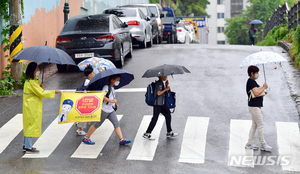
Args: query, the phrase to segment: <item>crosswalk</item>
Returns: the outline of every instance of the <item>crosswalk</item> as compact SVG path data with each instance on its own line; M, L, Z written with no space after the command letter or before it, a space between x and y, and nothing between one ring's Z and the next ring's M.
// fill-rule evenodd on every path
M180 155L178 157L178 162L182 163L201 164L205 164L207 136L210 117L188 116L182 138ZM228 167L251 167L253 168L257 165L262 165L260 156L256 156L253 150L245 149L244 147L248 140L248 136L252 121L247 120L230 119L230 125L228 159ZM300 171L300 133L298 123L294 122L276 122L277 137L278 145L278 155L279 159L274 159L282 168L282 170L291 171ZM152 134L155 139L149 141L141 137L150 122L152 115L144 115L137 132L135 138L131 144L131 148L126 160L139 161L153 161L155 156L161 134L161 130L165 121L164 117L160 115ZM37 154L26 154L21 158L48 158L54 151L68 133L73 124L59 124L56 118L52 122L38 139L33 146L41 151ZM110 137L114 132L114 128L107 119L94 133L91 138L96 144L91 146L81 143L69 158L93 159L97 159ZM0 128L0 155L21 132L23 127L22 114L18 114ZM117 115L120 121L124 115ZM267 157L267 162L271 162Z

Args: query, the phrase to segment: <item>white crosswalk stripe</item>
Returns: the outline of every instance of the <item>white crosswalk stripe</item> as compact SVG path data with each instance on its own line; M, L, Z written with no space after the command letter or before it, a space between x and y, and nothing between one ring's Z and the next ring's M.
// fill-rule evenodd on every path
M84 144L83 141L80 145L70 158L85 158L96 159L102 150L114 130L114 128L110 121L109 120L105 120L101 126L94 132L90 138L92 138L90 139L96 143L93 145ZM119 121L122 117L122 115L117 115Z
M23 127L23 116L22 114L18 114L15 116L4 125L0 128L0 154L2 153L15 137L22 131Z
M276 122L277 133L277 137L279 154L282 157L287 157L285 160L287 161L283 161L284 158L281 158L281 162L282 168L283 170L292 171L296 171L300 172L300 136L299 127L298 123L294 122Z
M43 133L42 135L36 142L36 143L32 146L36 148L41 152L37 153L30 154L26 153L23 157L24 158L47 158L53 152L63 139L73 124L74 123L58 124L58 119L54 119L54 120L47 128Z
M195 117L189 116L187 119L181 144L181 150L178 158L178 162L183 163L188 163L201 164L205 163L205 151L210 117ZM274 155L279 158L280 163L278 164L278 158L276 165L281 165L283 170L288 171L296 171L300 172L300 134L298 122L275 122L276 126L278 146L279 155ZM259 156L255 156L253 150L245 149L245 144L247 143L252 120L244 120L230 119L230 125L228 159L228 166L235 167L254 167L262 164L255 164L260 160ZM153 140L144 139L142 136L151 121L152 115L145 115L141 122L135 138L131 145L131 149L126 160L145 161L153 161L158 145L162 127L165 121L164 117L160 116L154 129L151 136L156 138ZM21 158L48 158L54 151L68 133L72 126L72 123L64 124L59 124L56 118L47 128L33 146L40 150L40 153L34 154L26 154ZM94 145L88 145L81 143L70 158L76 158L97 159L103 148L114 131L114 129L110 121L106 120L94 133L90 138L97 143ZM23 126L22 114L18 114L0 128L0 155L22 130ZM117 115L119 121L123 115Z
M241 120L231 119L230 124L230 138L229 143L228 162L228 166L245 167L254 167L254 165L253 150L249 149L245 149L245 146L248 141L248 137L250 128L251 128L252 122L251 120Z
M206 140L207 130L209 122L209 117L188 117L184 132L180 155L179 162L188 163L204 163L205 155L205 150Z
M159 137L163 123L164 123L164 118L163 116L159 116L159 118L155 127L151 134L153 138L154 136L156 140L149 140L145 139L141 136L145 133L151 120L152 116L149 115L147 116L148 115L144 116L137 133L132 146L130 153L127 158L127 160L135 160L152 161L154 157L155 153L158 143Z

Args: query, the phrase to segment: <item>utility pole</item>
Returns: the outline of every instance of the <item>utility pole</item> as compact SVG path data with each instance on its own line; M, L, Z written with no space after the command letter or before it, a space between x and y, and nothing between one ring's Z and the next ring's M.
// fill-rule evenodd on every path
M65 0L64 8L63 13L64 11L64 25L68 19L68 15L70 11L69 9L69 5L67 1L68 0Z
M22 29L21 4L21 0L10 0L9 3L10 24L10 29L9 34L10 38L9 39L10 53L11 71L13 79L17 82L14 83L14 89L19 89L21 88L19 84L17 83L21 81L23 66L23 65L22 61L16 61L11 58L18 52L21 51L23 47L22 42Z

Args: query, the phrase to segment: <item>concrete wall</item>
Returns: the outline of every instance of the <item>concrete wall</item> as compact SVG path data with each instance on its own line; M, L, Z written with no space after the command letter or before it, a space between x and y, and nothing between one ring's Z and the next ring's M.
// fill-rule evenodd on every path
M23 32L22 30L23 38L23 48L31 46L40 45L44 45L46 41L49 46L55 47L56 38L59 34L64 24L64 15L63 11L65 0L24 0L24 18L22 21ZM70 10L69 17L71 17L83 14L93 14L102 13L103 9L110 7L114 7L120 5L139 3L149 3L149 0L68 0ZM0 51L0 70L1 73L7 65L7 59L4 59L3 48ZM2 28L2 22L0 19L0 33ZM2 43L2 39L0 35L0 40ZM0 80L2 77L2 73L0 75Z

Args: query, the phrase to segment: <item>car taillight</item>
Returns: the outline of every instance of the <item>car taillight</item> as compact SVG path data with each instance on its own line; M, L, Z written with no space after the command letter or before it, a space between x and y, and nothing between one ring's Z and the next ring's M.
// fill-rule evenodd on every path
M63 43L70 42L74 39L66 38L57 38L56 41L56 43Z
M109 35L108 35L97 37L94 39L97 41L113 41L115 39L115 35L113 34Z
M182 32L182 29L177 29L177 31Z
M127 24L130 25L140 25L140 23L141 22L137 21L133 20L135 21L128 21Z
M169 32L164 32L165 35L169 34L167 33Z

